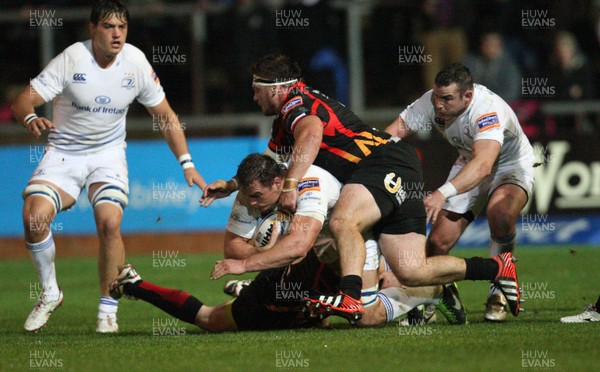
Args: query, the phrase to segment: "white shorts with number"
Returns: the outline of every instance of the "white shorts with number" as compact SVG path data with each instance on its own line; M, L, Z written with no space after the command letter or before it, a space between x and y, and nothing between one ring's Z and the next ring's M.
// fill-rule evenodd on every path
M515 184L524 190L528 200L532 194L534 179L534 174L533 165L530 166L522 164L513 164L508 166L499 166L477 186L470 191L448 198L443 209L460 214L471 211L475 217L478 215L485 206L492 192L500 186L506 184ZM452 168L448 177L447 181L453 179L464 166L466 164L459 158Z
M97 183L107 183L120 187L127 193L129 192L128 183L128 170L126 160L126 144L123 143L94 153L73 153L58 150L54 147L48 146L42 159L29 181L47 181L57 186L76 200L84 187L89 192L90 185Z

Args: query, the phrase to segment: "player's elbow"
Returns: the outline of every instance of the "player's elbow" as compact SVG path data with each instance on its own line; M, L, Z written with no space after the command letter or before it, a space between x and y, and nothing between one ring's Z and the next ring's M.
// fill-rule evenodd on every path
M238 260L247 258L257 252L255 248L249 245L243 246L231 246L225 245L224 250L224 258L227 259L238 259Z
M10 105L11 113L12 111L13 117L15 117L16 118L20 110L19 109L20 105L21 107L21 99L22 99L21 95L18 95L17 97L13 99Z

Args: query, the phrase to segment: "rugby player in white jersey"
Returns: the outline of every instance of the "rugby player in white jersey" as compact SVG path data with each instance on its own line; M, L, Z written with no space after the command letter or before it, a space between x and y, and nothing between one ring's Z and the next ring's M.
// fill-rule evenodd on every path
M224 275L260 271L259 275L235 299L216 306L207 306L195 297L181 290L164 288L141 279L130 265L126 265L112 287L114 297L124 295L146 301L180 319L210 331L296 328L318 325L329 313L316 311L312 317L303 315L304 298L311 289L330 290L339 283L338 254L332 237L326 225L329 213L339 198L341 183L328 172L313 164L298 182L297 208L293 217L284 219L283 223L289 223L289 233L278 237L278 229L274 228L267 247L255 247L253 237L263 218L279 207L278 200L283 190L287 169L267 155L250 154L241 162L236 175L240 188L230 215L224 241L224 254L226 259L217 262L211 275L214 280ZM391 287L377 292L378 247L374 239L366 242L367 259L365 263L362 296L365 312L357 326L375 326L389 322L421 303L441 303L455 314L453 318L466 318L464 310L454 303L450 293L442 293L441 286L410 288Z
M89 27L91 39L71 45L51 61L46 67L23 91L16 99L12 108L16 119L36 137L49 130L45 155L31 177L23 193L24 200L23 217L26 245L43 288L43 294L24 324L26 331L35 332L45 326L50 315L63 301L63 294L57 283L54 263L55 245L49 227L56 214L73 206L84 187L93 209L100 245L98 263L100 298L96 332L113 333L118 331L116 316L118 301L109 296L109 285L118 275L116 268L124 263L124 246L120 232L123 210L128 204L128 172L125 153L125 121L129 105L136 99L160 122L160 127L171 150L182 166L185 179L190 187L195 184L204 189L206 185L200 174L195 170L181 125L167 100L157 77L142 51L126 42L129 15L125 6L118 0L100 0L95 3L91 12ZM34 108L53 101L53 118L37 117Z
M515 113L503 99L482 85L474 84L470 72L466 66L456 63L445 68L437 74L434 87L405 109L386 130L393 135L403 138L413 133L434 127L442 132L448 142L458 150L459 155L445 183L425 199L427 219L434 222L427 241L427 252L429 256L447 254L468 226L487 204L486 210L490 231L490 253L492 257L504 252L513 252L515 245L516 233L515 224L517 217L531 195L533 186L534 153L531 145L522 130ZM485 319L489 321L504 321L506 314L505 307L506 299L497 286L492 285L487 300Z

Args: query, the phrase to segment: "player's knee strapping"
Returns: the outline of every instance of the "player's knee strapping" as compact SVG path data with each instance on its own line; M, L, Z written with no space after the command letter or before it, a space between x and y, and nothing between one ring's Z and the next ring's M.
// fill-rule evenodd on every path
M375 286L367 288L363 288L361 292L361 299L365 308L375 305L376 301L377 301L378 285L375 285Z
M117 186L109 184L106 184L99 187L96 191L92 197L92 201L91 203L94 208L98 205L105 203L111 203L117 206L122 210L128 205L128 196L126 192L121 188Z
M54 209L54 213L56 214L61 211L62 207L62 201L60 195L57 190L53 187L49 185L43 184L29 184L24 190L22 194L23 199L33 195L40 196L48 200L52 205Z
M379 265L379 255L378 244L373 240L368 240L365 242L366 252L366 257L365 264L362 271L373 271L377 272ZM377 302L377 297L378 285L367 288L363 288L361 292L361 298L365 308L373 305Z

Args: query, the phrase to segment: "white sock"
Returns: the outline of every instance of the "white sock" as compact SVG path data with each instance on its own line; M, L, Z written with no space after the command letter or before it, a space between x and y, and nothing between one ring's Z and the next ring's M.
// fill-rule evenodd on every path
M112 318L116 318L116 314L118 309L118 305L119 301L111 297L101 296L99 299L98 318L103 318L108 315Z
M54 260L55 258L55 245L51 231L48 236L40 242L36 243L32 243L26 242L26 246L28 250L40 282L47 300L52 301L56 301L59 297L60 290L57 283Z
M390 322L402 315L406 314L410 310L419 305L427 303L435 303L439 302L439 299L411 296L406 293L402 288L396 287L391 287L380 290L378 297L384 305L386 310L386 322Z
M489 244L490 252L490 257L496 256L504 252L513 252L515 247L516 237L516 232L515 232L505 237L498 237L490 236Z

